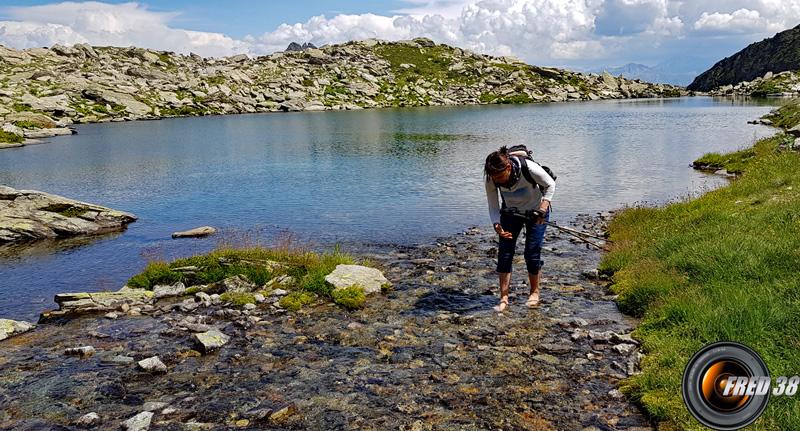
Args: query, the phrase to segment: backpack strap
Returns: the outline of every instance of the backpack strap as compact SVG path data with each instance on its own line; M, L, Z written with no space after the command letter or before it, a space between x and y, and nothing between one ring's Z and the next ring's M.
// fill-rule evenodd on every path
M537 182L534 179L532 175L529 170L526 160L522 157L517 157L520 163L521 167L520 167L522 174L529 183L535 186L539 186Z

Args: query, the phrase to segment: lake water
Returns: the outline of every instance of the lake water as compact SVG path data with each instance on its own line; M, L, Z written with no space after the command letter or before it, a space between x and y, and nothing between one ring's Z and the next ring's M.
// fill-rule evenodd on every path
M54 139L50 144L0 151L0 183L16 188L41 190L134 213L140 218L121 234L35 247L0 259L0 317L35 320L39 312L51 307L54 293L70 291L115 290L153 258L170 259L208 250L224 239L236 242L267 242L293 235L301 242L325 246L340 242L346 250L356 250L363 243L421 243L477 225L488 227L489 220L482 180L482 164L487 154L502 145L527 144L537 160L551 167L558 176L552 219L566 222L577 213L603 211L638 202L657 203L683 197L721 184L721 178L698 173L686 166L707 151L727 151L751 145L755 138L773 134L770 128L745 124L769 111L775 102L751 102L706 98L684 98L528 105L395 109L337 112L242 115L79 126L79 135ZM171 232L208 224L224 230L217 238L170 240Z

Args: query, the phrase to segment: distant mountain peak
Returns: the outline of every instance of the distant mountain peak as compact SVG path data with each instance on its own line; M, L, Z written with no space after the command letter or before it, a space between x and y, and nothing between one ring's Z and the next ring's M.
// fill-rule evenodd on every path
M305 43L302 45L296 42L291 42L285 51L287 52L296 51L302 51L306 49L316 49L317 47L311 43L309 42Z

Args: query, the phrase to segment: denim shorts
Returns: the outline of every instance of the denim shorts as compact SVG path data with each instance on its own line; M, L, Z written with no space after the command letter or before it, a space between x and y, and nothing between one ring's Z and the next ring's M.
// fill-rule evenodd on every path
M510 273L512 268L512 263L515 252L516 241L524 225L526 229L524 256L528 273L534 275L539 273L544 263L541 257L541 252L547 223L537 224L532 221L501 212L500 224L504 230L512 233L512 238L508 239L503 238L499 238L497 272L502 273ZM549 222L550 214L549 209L545 218Z

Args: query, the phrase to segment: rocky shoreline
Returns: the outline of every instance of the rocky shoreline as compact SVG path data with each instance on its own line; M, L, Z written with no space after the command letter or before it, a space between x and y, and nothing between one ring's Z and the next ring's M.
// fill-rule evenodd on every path
M354 429L651 429L647 418L616 389L617 382L638 371L639 344L628 335L637 322L620 314L604 282L594 279L600 254L551 229L547 234L542 304L532 311L523 306L525 287L520 285L524 264L518 255L510 309L500 315L491 309L497 303L495 266L496 236L474 229L422 246L377 246L360 255L380 267L394 287L387 292L374 294L361 310L351 311L329 303L315 303L296 312L287 312L269 298L257 304L238 306L207 300L203 291L187 298L166 296L149 306L121 306L115 316L87 316L39 325L36 329L4 341L0 367L0 427L27 430L100 428L105 429ZM581 217L576 227L601 231L602 219Z
M136 48L94 47L83 44L17 50L0 46L0 148L23 145L27 139L72 134L71 124L154 119L172 117L265 112L346 110L383 107L523 103L651 97L674 97L688 94L683 88L664 84L653 84L609 75L585 74L564 70L528 65L513 57L492 57L418 38L410 41L388 42L372 39L278 53L255 58L240 55L224 58L209 58Z
M134 215L104 207L34 190L17 190L7 186L0 185L0 246L6 246L10 244L36 241L47 239L59 239L79 236L96 235L120 230L137 219Z

